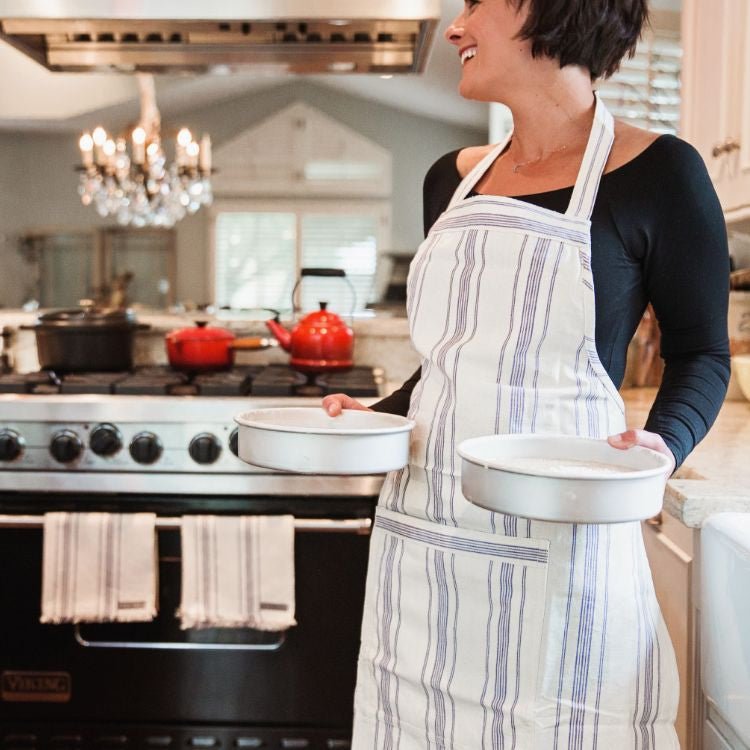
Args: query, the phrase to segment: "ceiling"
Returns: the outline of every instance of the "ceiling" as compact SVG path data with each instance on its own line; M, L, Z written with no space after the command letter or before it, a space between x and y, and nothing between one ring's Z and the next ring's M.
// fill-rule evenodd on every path
M89 73L72 74L52 73L4 43L0 43L0 130L47 131L76 131L87 128L106 112L107 120L136 119L139 107L135 78L125 75ZM388 80L377 76L335 75L306 76L305 80L421 115L467 126L485 127L487 123L487 104L464 100L457 92L460 69L454 48L443 40L442 34L449 21L461 10L463 0L442 0L442 18L425 71L422 75L398 75ZM158 104L164 119L176 118L187 111L206 106L218 101L294 80L294 76L267 75L247 73L222 76L159 76L156 80Z

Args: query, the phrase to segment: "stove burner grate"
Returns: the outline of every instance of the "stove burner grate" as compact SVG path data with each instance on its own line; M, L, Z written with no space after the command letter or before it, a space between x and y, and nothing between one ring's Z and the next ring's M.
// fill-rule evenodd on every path
M53 394L61 392L61 380L53 371L42 371L31 373L13 373L0 376L0 393L21 394Z
M103 373L74 373L63 376L60 386L60 393L79 394L111 394L117 383L127 377L127 373Z
M128 374L115 384L113 391L116 395L195 395L196 391L188 386L188 377L184 374L167 368L155 367L147 367L135 370L132 374Z
M237 367L229 371L213 372L198 374L193 377L192 383L197 387L198 395L219 397L234 396L245 396L250 394L254 378L265 368L261 366L250 366L246 367Z
M373 369L368 367L355 367L347 371L308 375L300 373L285 365L268 365L264 366L238 366L229 370L187 375L165 366L151 366L139 368L131 372L100 372L57 374L51 371L0 375L0 394L88 394L197 396L216 397L273 396L321 397L331 393L344 392L355 397L378 396L378 383Z

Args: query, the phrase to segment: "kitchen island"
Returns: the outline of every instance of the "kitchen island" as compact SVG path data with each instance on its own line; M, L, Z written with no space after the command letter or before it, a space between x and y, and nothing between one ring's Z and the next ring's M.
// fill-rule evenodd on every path
M725 401L715 423L708 435L687 458L684 464L667 483L664 502L664 512L675 518L687 527L699 529L709 515L719 512L750 512L750 483L747 476L750 453L750 401ZM654 388L634 388L623 391L629 427L642 427L656 393Z
M681 685L677 730L682 750L702 750L707 708L701 685L701 641L700 616L703 599L701 591L703 585L714 585L711 581L701 582L701 528L711 514L730 511L750 513L750 485L746 477L750 455L750 401L726 401L711 431L687 458L685 462L667 483L662 513L643 524L644 540L653 576L657 597L675 649ZM657 390L644 388L623 390L628 426L635 428L643 426Z

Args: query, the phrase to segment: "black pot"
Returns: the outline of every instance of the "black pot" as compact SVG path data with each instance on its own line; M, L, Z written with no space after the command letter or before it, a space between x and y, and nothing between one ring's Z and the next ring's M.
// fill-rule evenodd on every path
M64 372L120 371L132 369L133 364L133 342L135 331L149 329L149 325L137 323L134 314L129 310L88 307L80 307L53 311L40 315L35 326L29 326L35 330L38 357L41 368Z

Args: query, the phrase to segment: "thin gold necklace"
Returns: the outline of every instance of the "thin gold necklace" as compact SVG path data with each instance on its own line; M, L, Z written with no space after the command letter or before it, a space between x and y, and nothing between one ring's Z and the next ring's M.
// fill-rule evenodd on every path
M516 175L522 168L538 162L545 158L548 158L554 154L567 149L568 145L567 144L546 153L542 153L540 156L533 159L522 162L516 162L510 155L510 151L507 152L513 165L512 172Z

